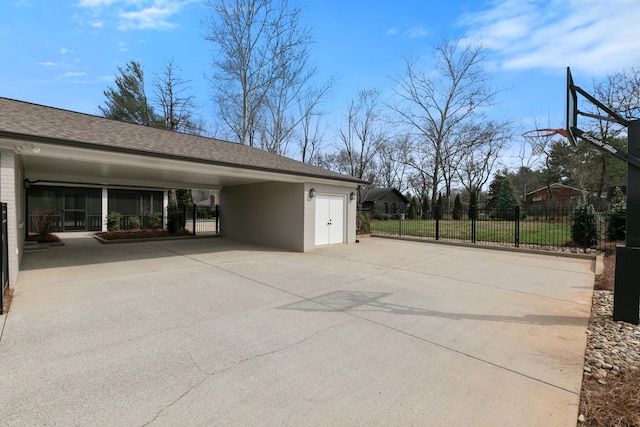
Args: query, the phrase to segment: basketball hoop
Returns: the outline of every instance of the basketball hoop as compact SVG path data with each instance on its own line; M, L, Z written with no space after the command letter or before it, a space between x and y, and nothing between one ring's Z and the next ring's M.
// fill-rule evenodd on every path
M566 138L566 133L565 129L542 128L529 131L523 133L522 136L524 138L528 141L532 148L532 155L539 155L545 153L545 148L548 142L556 135L560 135Z

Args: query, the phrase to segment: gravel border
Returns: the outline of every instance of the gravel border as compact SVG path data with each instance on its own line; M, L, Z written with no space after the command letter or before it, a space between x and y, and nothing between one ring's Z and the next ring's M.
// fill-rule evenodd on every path
M606 384L606 377L640 369L640 326L620 321L613 321L612 317L613 307L613 292L605 290L593 290L591 316L587 330L587 345L584 358L584 378L592 378L602 384Z

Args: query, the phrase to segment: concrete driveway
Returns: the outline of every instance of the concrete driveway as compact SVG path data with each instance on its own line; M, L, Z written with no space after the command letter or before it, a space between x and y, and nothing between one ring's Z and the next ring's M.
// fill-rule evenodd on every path
M594 274L592 260L517 253L364 237L359 244L330 246L307 253L290 253L213 238L209 239L102 245L91 238L66 238L66 246L24 256L10 312L0 318L5 323L0 343L0 425L126 425L130 426L223 425L268 425L575 426Z

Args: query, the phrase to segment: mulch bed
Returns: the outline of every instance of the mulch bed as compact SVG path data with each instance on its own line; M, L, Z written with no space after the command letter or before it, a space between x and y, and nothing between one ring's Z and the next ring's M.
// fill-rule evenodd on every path
M95 235L105 240L113 240L151 238L157 238L181 236L189 236L193 234L186 230L180 230L174 233L170 233L166 230L160 229L144 229L142 230L120 230L116 231L95 233Z

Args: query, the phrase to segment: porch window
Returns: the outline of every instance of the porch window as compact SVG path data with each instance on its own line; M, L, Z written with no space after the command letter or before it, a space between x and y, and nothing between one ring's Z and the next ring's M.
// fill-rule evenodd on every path
M141 228L149 228L151 218L155 213L163 215L163 192L159 191L150 191L130 190L110 189L108 192L108 212L119 212L121 215L121 229L130 229L130 221L131 217L139 217Z

